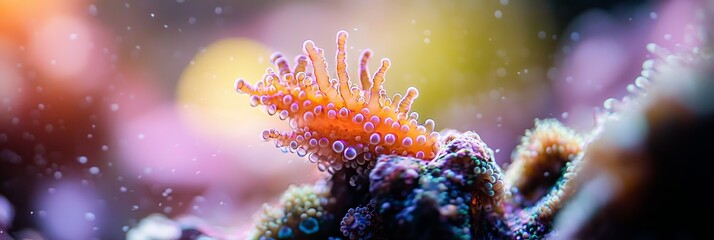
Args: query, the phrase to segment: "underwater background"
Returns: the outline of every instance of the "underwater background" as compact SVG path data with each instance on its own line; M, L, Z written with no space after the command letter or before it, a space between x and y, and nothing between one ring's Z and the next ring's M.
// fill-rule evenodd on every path
M695 238L703 235L706 223L688 219L697 210L677 210L690 203L710 212L699 192L710 163L706 162L712 119L710 91L712 78L709 41L714 4L704 0L565 1L561 0L417 1L213 1L179 0L159 1L13 0L0 2L0 239L151 239L342 238L448 237L459 238L609 238L613 237L664 238ZM263 140L265 129L289 130L290 123L251 105L251 94L236 94L236 78L251 84L258 82L275 61L273 52L280 52L292 65L308 39L324 50L328 70L335 78L336 35L340 30L350 34L344 49L350 76L357 83L360 54L370 48L372 60L365 65L375 73L385 57L391 61L383 86L389 96L417 87L419 96L407 110L418 113L419 123L432 118L436 132L451 128L439 135L443 146L473 147L464 155L477 156L485 171L499 169L489 190L503 177L503 195L453 190L469 198L483 197L496 208L476 219L476 209L489 204L479 202L464 207L470 221L417 222L412 229L398 222L413 215L374 210L394 201L393 193L410 200L412 191L437 191L428 187L444 183L430 167L409 157L419 158L417 152L375 160L359 174L348 173L335 183L333 172L316 166L308 156ZM278 229L293 224L283 235L264 232L264 204L285 207L285 195L314 200L334 219L307 220L268 227ZM531 221L527 210L570 179L570 171L576 172L578 184L545 220ZM540 168L540 153L524 152L530 141L552 141L562 145L572 144L557 165ZM374 225L390 226L390 220L404 236L358 225L341 229L340 220L360 223L359 212L375 217ZM374 186L382 181L400 181L414 176L420 184L398 193ZM452 165L445 159L444 167L468 178L475 165ZM458 211L439 205L442 220ZM390 177L389 172L413 169L418 173ZM456 157L437 153L452 153L437 147L434 153L439 160ZM590 162L584 169L570 167L573 161ZM448 224L431 235L419 231ZM346 189L341 197L334 194L338 187ZM665 214L676 214L677 218L665 221ZM666 82L648 89L650 82Z

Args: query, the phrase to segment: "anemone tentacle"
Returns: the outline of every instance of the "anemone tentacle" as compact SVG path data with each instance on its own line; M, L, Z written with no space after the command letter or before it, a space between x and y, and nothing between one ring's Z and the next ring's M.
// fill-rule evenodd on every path
M391 98L387 97L383 85L390 63L388 59L382 59L380 67L370 79L367 63L372 54L371 50L364 50L359 61L359 81L361 86L352 83L347 72L346 51L347 32L341 31L337 35L337 80L330 78L324 56L324 51L308 40L303 44L306 55L301 55L296 58L297 66L291 70L286 58L277 52L271 57L276 69L269 68L261 81L253 85L240 78L235 83L235 88L240 93L250 94L250 106L264 105L268 114L277 115L282 120L288 120L292 129L284 132L273 129L265 130L262 135L264 140L275 140L277 147L285 148L318 164L318 169L333 171L346 167L373 166L377 156L381 154L394 154L428 160L435 158L439 148L439 134L434 131L434 121L429 119L422 124L418 123L418 114L410 111L413 102L418 96L418 89L409 87L404 95L396 94ZM306 71L311 62L312 72Z

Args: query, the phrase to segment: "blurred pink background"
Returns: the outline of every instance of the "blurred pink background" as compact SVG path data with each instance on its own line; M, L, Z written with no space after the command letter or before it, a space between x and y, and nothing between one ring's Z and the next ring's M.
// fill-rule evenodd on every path
M276 50L290 57L300 53L303 40L312 39L330 55L335 51L334 38L337 30L349 31L348 62L356 67L358 53L367 48L373 49L376 58L389 57L394 65L387 75L386 89L391 92L403 92L411 85L422 91L413 108L424 118L434 118L439 129L476 130L495 152L498 162L506 166L521 134L533 125L533 118L556 118L577 129L586 130L593 126L593 114L606 98L624 96L625 86L638 76L641 63L649 57L644 46L651 41L670 48L698 45L695 28L704 13L704 1L688 0L664 1L603 1L588 7L556 1L302 1L96 1L0 1L0 220L0 236L57 239L122 239L126 231L152 212L172 217L193 215L229 234L243 230L263 202L272 201L289 185L311 182L324 176L312 163L274 148L273 143L259 141L259 133L266 128L285 128L288 124L249 106L247 97L235 93L232 85L237 76L256 82L269 65L269 55Z

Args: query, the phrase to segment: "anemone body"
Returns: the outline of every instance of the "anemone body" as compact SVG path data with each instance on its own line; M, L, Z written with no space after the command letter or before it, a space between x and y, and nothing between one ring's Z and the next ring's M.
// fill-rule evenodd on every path
M284 132L273 129L265 130L262 135L264 140L276 140L276 147L285 148L296 153L300 156L307 156L311 162L317 163L320 170L333 172L344 167L356 167L373 164L377 156L383 154L394 154L427 160L434 159L438 150L438 133L434 132L434 121L426 120L424 124L418 123L418 114L410 111L412 103L418 95L418 90L412 87L407 90L404 96L397 94L390 98L386 94L383 85L390 63L388 59L383 59L377 72L371 78L366 64L372 54L370 50L364 51L359 62L359 85L351 82L347 70L345 46L348 33L341 31L337 35L337 79L330 79L323 51L311 41L304 42L304 50L307 56L301 55L296 58L296 66L291 69L286 59L278 52L271 57L277 69L268 69L262 81L252 85L241 79L236 81L235 87L238 92L250 95L250 104L254 106L263 105L269 115L277 115L280 119L289 121L291 130Z

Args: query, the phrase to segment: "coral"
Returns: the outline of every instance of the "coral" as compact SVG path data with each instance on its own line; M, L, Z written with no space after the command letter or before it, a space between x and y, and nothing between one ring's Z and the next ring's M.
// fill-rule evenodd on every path
M269 68L261 81L253 86L239 78L235 83L235 87L238 92L250 95L250 102L252 106L264 105L269 115L277 114L281 120L289 120L292 131L282 132L272 129L263 132L262 137L266 140L276 140L276 147L285 147L301 156L307 155L311 162L317 163L320 170L334 172L344 167L361 168L362 165L373 166L375 158L381 154L396 154L428 160L434 158L438 150L438 133L434 132L434 121L427 119L423 125L417 122L418 116L417 112L410 112L411 106L418 93L417 88L409 88L404 96L396 94L391 98L386 95L383 85L390 63L388 59L383 59L377 72L370 79L367 62L372 54L369 50L364 51L360 59L359 68L360 87L352 83L347 73L346 54L345 48L347 33L341 30L337 35L337 74L338 80L330 79L322 49L316 47L312 41L306 41L303 46L307 56L301 55L296 58L297 65L291 70L286 59L278 52L271 57L278 71ZM308 63L311 63L312 71L308 71ZM369 167L361 170L365 174Z
M419 160L411 158L402 158L398 156L390 155L385 155L380 158L374 170L372 170L369 177L370 181L370 192L375 195L386 194L402 196L406 196L410 190L414 188L418 182L420 175L424 172L425 168L424 164Z
M605 102L606 111L599 116L598 137L594 139L583 156L588 163L577 177L583 186L570 205L562 210L562 218L554 220L558 229L568 230L561 233L563 238L633 238L647 236L700 239L709 237L709 221L686 221L714 214L714 209L696 204L704 200L696 193L708 187L711 177L710 169L714 166L706 156L710 156L711 138L714 133L714 80L714 60L711 53L702 48L695 48L672 51L651 43L647 48L656 58L644 62L641 76L628 86L629 95L621 100L610 99ZM584 219L574 222L570 219ZM670 208L661 206L679 206Z
M277 114L283 120L290 119L291 132L280 133L276 130L267 130L262 134L265 140L275 139L277 147L287 149L318 163L318 169L332 173L328 180L329 191L305 186L301 188L290 187L277 207L266 206L258 220L253 238L314 238L318 237L360 239L403 238L504 238L537 234L550 229L550 215L560 207L563 194L568 193L570 178L559 176L571 174L574 168L568 166L565 174L547 167L563 167L582 149L582 140L553 120L538 121L536 130L527 133L519 157L511 174L522 175L528 180L541 181L536 175L549 171L561 179L544 199L531 208L523 209L509 200L511 186L520 187L525 186L518 176L511 176L511 184L495 161L493 153L475 132L444 131L440 134L433 132L434 122L428 119L424 125L417 124L417 113L409 113L410 106L417 94L416 88L410 88L404 97L398 94L391 98L387 97L382 85L389 62L383 59L381 67L372 78L367 76L366 62L371 55L369 50L364 52L360 61L360 87L352 85L346 72L345 53L346 32L339 32L337 36L337 80L330 81L322 51L309 40L303 45L308 56L296 57L297 66L291 70L282 54L275 54L272 58L280 75L274 69L268 69L264 79L253 86L240 79L235 82L238 92L250 94L251 106L264 105L270 115ZM308 65L312 65L312 72L308 71ZM333 217L343 215L341 220Z
M445 148L436 159L430 162L417 161L411 160L407 157L387 156L381 157L377 167L371 174L371 186L379 186L372 189L372 193L382 217L386 223L388 229L395 229L385 235L391 238L436 238L440 237L468 239L473 235L472 224L485 224L489 222L479 217L488 214L498 207L504 191L501 171L493 158L493 152L481 141L479 136L472 131L460 134L453 133L442 139ZM392 184L390 191L385 191L385 180ZM383 179L378 176L388 176Z
M264 205L263 213L257 219L254 231L251 238L256 239L288 239L304 237L309 238L316 235L320 228L321 223L326 216L325 207L330 203L329 188L323 183L319 183L315 185L290 186L280 199L279 207L272 207L268 205Z
M514 193L518 193L517 196L521 196L526 199L518 199L514 200L520 205L525 201L533 202L543 196L554 184L562 174L563 169L567 163L572 161L582 152L584 145L584 138L582 137L573 130L566 127L556 120L552 119L536 120L534 130L527 130L521 141L521 143L514 152L512 158L513 160L505 174L505 179L509 184L508 188L510 197Z
M562 209L565 203L573 197L578 187L578 183L575 179L578 173L582 171L583 159L581 152L573 160L566 163L562 174L546 195L541 198L535 205L523 209L519 211L515 211L510 223L510 228L513 229L515 239L542 238L552 230L553 226L553 216Z
M127 232L126 238L130 240L145 239L178 239L182 234L182 230L179 224L171 220L160 214L152 214L143 219L138 223L136 227Z
M375 213L375 201L371 201L367 206L352 208L349 209L340 223L340 230L347 239L371 239L379 228L379 219Z
M240 79L235 84L239 92L251 94L251 106L265 105L269 114L279 114L281 119L290 119L292 131L284 134L271 129L263 133L264 140L275 139L277 147L286 148L319 163L319 169L330 173L326 181L314 186L290 187L277 207L267 207L258 220L253 239L343 239L530 239L587 237L601 229L581 225L589 215L564 225L560 219L581 214L572 212L584 198L589 198L590 214L601 216L619 216L609 203L626 201L634 193L646 193L646 197L668 199L683 206L682 200L673 200L671 190L678 188L669 180L688 179L680 165L672 163L674 154L665 146L684 146L673 142L680 139L666 136L681 136L661 129L674 122L680 127L692 122L700 129L711 132L712 104L691 104L714 101L705 92L714 88L712 82L699 79L712 76L710 61L697 50L681 55L669 55L655 44L648 47L653 53L666 56L666 63L646 61L643 73L628 89L633 95L622 100L606 100L606 110L597 116L598 126L587 134L578 133L553 119L536 120L534 129L528 130L513 154L511 163L504 173L495 161L493 152L476 132L447 130L437 133L433 132L434 121L427 120L424 126L416 123L417 113L409 113L410 106L418 92L410 87L405 97L387 98L382 85L389 62L385 60L373 78L367 76L366 62L372 52L365 51L360 62L360 87L352 86L346 71L345 56L346 33L340 32L337 37L337 80L330 81L322 51L309 41L304 44L308 57L299 55L296 66L292 71L283 57L277 54L272 57L281 75L269 68L264 80L253 86ZM593 186L592 176L604 171L594 182L600 184L612 178L623 185L608 186L612 193ZM667 188L643 188L645 180L654 176ZM610 223L595 218L593 226L614 226ZM686 137L703 135L685 127ZM592 213L599 205L610 211ZM637 127L644 120L651 129ZM678 76L684 76L684 81L671 81ZM622 136L622 129L627 129L629 136ZM669 112L682 113L676 116L668 116ZM699 72L688 69L698 65ZM700 122L702 114L710 117ZM311 62L313 71L306 70ZM646 151L640 148L652 144ZM633 223L618 219L618 223ZM673 174L668 168L678 169Z

